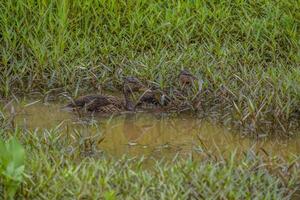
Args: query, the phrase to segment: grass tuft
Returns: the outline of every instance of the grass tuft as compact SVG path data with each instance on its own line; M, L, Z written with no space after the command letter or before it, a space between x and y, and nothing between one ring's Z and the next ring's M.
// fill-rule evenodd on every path
M120 84L122 75L133 75L157 84L163 88L177 86L177 72L183 68L188 68L204 80L202 100L205 108L204 112L211 113L219 112L223 118L225 113L232 113L231 117L225 121L233 121L256 133L263 132L269 129L259 130L259 126L271 123L279 125L274 128L290 134L295 126L289 122L292 118L299 122L299 114L300 74L299 70L300 56L299 52L300 42L300 3L291 0L278 2L265 0L254 3L246 1L172 1L117 1L95 0L81 1L57 0L16 2L12 0L0 2L0 26L1 34L0 43L1 51L0 94L5 97L18 93L25 93L35 90L44 93L61 88L75 95L82 92L100 85L105 89Z

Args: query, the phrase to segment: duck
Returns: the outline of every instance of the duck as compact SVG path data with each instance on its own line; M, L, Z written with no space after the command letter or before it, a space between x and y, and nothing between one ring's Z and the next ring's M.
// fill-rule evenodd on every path
M180 84L182 87L191 86L193 85L194 81L198 80L199 79L195 76L189 71L185 69L184 70L180 70L182 71L180 72L178 78L179 76L179 80Z
M156 86L153 86L146 90L140 97L136 105L137 108L142 108L148 110L185 110L188 105L188 97L187 93L189 89L190 89L192 85L193 87L194 81L198 79L190 72L189 71L184 69L185 70L181 70L178 76L179 85L181 86L181 89L172 88L161 89Z
M176 96L180 98L185 97L186 100L184 104L185 105L193 110L198 111L201 107L201 99L202 87L204 82L203 80L198 78L189 71L185 69L179 73L179 81L182 89L180 95L178 95ZM191 87L192 87L196 86L194 85L197 80L198 84L198 89L196 94L191 93ZM188 97L192 97L192 99L188 100Z
M155 86L151 86L153 87L148 88L139 98L137 103L135 107L146 108L146 109L161 108L169 104L171 99L167 96L166 92L162 90Z
M63 107L64 109L69 110L67 109L76 110L83 110L91 112L110 113L125 111L133 111L135 110L135 106L130 97L134 92L142 91L146 90L143 88L145 88L143 84L138 78L134 77L126 77L124 79L122 92L123 92L124 99L115 96L109 95L98 94L94 94L82 96L76 99L71 101L70 103Z
M180 87L180 89L176 88L171 88L168 93L171 98L169 111L170 110L174 110L178 112L179 110L179 112L187 110L198 110L198 109L200 102L200 94L202 89L202 85L203 81L198 79L198 78L189 71L185 69L184 69L179 72L178 79L178 80ZM192 87L196 86L194 85L197 80L198 82L199 87L197 93L198 94L193 94Z

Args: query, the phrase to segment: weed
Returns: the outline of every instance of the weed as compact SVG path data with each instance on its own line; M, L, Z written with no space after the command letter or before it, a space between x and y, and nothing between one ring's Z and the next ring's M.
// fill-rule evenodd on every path
M263 155L249 150L242 157L233 152L228 156L212 154L199 136L199 147L195 146L195 150L189 158L178 156L172 159L153 160L153 155L141 158L125 156L121 158L113 158L101 150L101 143L104 137L100 134L93 136L86 129L63 132L60 124L52 129L36 130L29 130L17 128L4 130L0 135L4 138L10 138L14 136L21 142L30 158L26 160L26 169L24 169L24 151L16 140L12 139L6 142L1 141L0 155L1 173L0 183L8 192L3 194L11 196L16 192L16 198L23 199L83 199L166 199L170 198L179 199L201 199L205 198L218 199L256 199L289 199L293 196L297 197L297 190L299 190L299 157L295 155L285 160L275 156L271 156L263 149ZM96 126L93 124L84 124L84 126ZM23 169L25 174L23 177Z
M4 188L2 192L1 193L5 196L2 196L6 199L14 199L14 197L20 185L24 180L23 173L24 173L25 165L25 152L23 148L15 138L12 138L5 142L1 139L0 140L0 183L1 181L0 185Z
M299 58L300 25L300 3L291 0L279 2L263 1L256 3L241 1L230 2L196 1L115 1L90 0L85 2L64 0L63 1L51 0L34 3L32 1L20 2L8 0L0 2L0 28L1 32L0 45L1 49L0 94L5 97L18 93L26 93L35 89L45 94L52 90L62 88L73 96L96 87L111 89L118 88L124 75L134 75L164 88L177 86L177 75L180 69L187 68L204 80L201 98L201 106L206 114L219 113L221 118L228 116L224 121L232 121L255 133L266 132L269 128L259 129L269 123L276 124L274 129L279 129L287 135L300 123L290 125L289 120L298 112L300 88Z

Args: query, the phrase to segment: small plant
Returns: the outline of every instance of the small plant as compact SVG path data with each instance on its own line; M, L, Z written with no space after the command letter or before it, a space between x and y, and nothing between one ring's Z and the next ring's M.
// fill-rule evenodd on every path
M4 199L13 199L20 184L23 180L23 174L25 166L24 167L25 156L25 152L23 148L19 142L14 138L9 139L11 140L6 141L6 142L1 139L0 140L0 183L4 189Z

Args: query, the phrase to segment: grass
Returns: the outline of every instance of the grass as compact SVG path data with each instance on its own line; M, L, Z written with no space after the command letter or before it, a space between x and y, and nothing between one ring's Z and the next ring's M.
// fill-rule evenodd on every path
M14 117L3 112L0 118L0 140L6 141L6 145L0 142L0 198L6 199L10 187L17 189L15 199L285 199L298 198L300 184L299 155L282 158L277 156L271 156L263 151L254 152L250 150L245 152L243 157L240 153L233 152L225 157L221 154L211 154L206 150L206 145L202 143L197 145L196 140L194 152L188 157L178 157L171 160L157 160L151 157L130 157L114 158L105 153L98 144L103 140L102 134L93 137L89 134L81 134L77 131L65 132L60 124L50 129L43 129L29 130L19 127L13 121ZM6 163L17 163L25 156L13 156L18 154L20 148L11 146L16 142L8 142L11 137L17 138L26 151L27 158L25 164L25 171L20 174L17 166L12 170L14 177L2 172L7 171L9 164L2 168L2 158L6 158ZM22 163L21 173L24 169L24 163ZM92 124L85 124L85 126L95 126ZM12 179L14 184L9 184Z
M180 1L129 0L109 1L101 0L71 1L65 0L21 1L8 0L0 2L0 97L5 98L37 91L46 96L67 90L74 97L100 85L106 89L119 88L123 76L134 75L162 88L177 87L177 74L182 67L189 69L204 81L201 97L202 110L199 114L216 118L227 124L232 124L249 132L275 134L277 130L286 135L295 134L295 130L299 128L300 78L300 1L282 1L260 0L256 2L239 0L233 1L202 1L198 0ZM158 198L191 199L195 198L230 199L290 199L299 184L299 158L284 161L278 158L263 158L249 153L241 160L232 155L231 159L202 158L201 162L190 159L156 164L150 169L144 169L144 160L124 158L119 160L111 158L96 151L89 157L83 156L80 144L61 135L58 131L44 130L40 132L16 129L12 110L12 116L8 117L1 113L0 117L1 137L6 140L15 134L30 156L26 161L24 179L15 196L20 199L125 199L149 199ZM0 174L0 194L7 188Z
M241 153L233 152L229 155L215 154L213 155L206 151L206 146L200 140L198 146L195 142L195 150L187 157L178 156L171 159L156 159L152 157L129 157L125 155L121 158L112 157L102 150L100 144L103 140L101 134L97 137L85 136L75 131L63 132L60 124L50 129L40 129L30 130L18 127L15 122L15 114L12 109L11 113L4 112L0 107L0 199L47 199L284 199L299 198L300 177L299 162L299 155L294 155L284 158L276 156L271 156L263 151L255 152L251 150ZM93 126L93 124L87 124L84 126ZM20 142L24 148L20 147ZM12 171L9 166L13 166Z
M1 134L1 138L9 138L14 135L23 144L28 156L25 165L25 170L22 183L16 194L15 199L284 199L297 198L297 190L299 186L299 157L294 157L288 161L277 157L266 157L250 151L245 153L244 157L238 158L234 152L230 156L225 158L221 155L214 158L195 152L194 156L187 159L183 159L179 157L169 160L154 161L149 158L134 158L124 157L120 159L112 158L100 149L95 147L90 153L90 148L80 145L78 140L71 136L61 135L59 129L32 131L18 129L7 131ZM0 190L7 187L6 183L0 181ZM89 154L83 153L88 150Z
M5 190L1 191L2 195L3 193L4 199L14 199L14 197L20 185L23 181L24 165L25 157L25 153L23 148L14 137L6 142L4 142L0 137L0 184L1 186L5 186Z
M198 0L180 1L124 1L106 0L70 1L66 0L20 1L7 0L0 3L0 28L2 37L0 37L1 59L0 93L3 97L36 91L48 94L54 91L68 91L74 96L98 85L108 89L120 85L122 76L134 75L157 84L163 88L177 86L177 73L182 68L188 68L204 81L202 97L203 113L219 113L219 118L225 122L234 123L250 132L260 133L278 129L286 135L294 133L295 128L299 128L299 115L300 73L299 69L300 53L300 2L291 0L275 2L268 0L261 0L257 3L246 1L202 1ZM266 126L273 123L272 128Z

